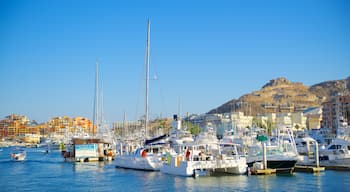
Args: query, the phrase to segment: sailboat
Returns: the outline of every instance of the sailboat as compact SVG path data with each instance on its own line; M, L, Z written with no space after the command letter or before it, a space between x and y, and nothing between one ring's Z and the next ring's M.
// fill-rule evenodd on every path
M149 145L143 144L141 147L137 148L135 152L124 154L122 150L120 151L120 155L115 157L115 163L117 168L124 168L141 170L152 171L159 171L162 165L161 156L164 149L164 145ZM148 108L149 102L149 73L150 51L150 21L148 18L147 38L146 59L146 99L145 124L145 128L144 132L145 136L144 141L146 141L148 131L149 119L149 106Z
M102 133L96 135L96 130L100 130L100 124L98 120L98 113L99 105L98 107L99 100L98 95L99 91L98 82L98 64L96 61L96 68L95 91L94 102L93 121L92 130L90 130L90 134L86 133L80 126L80 131L71 137L71 141L69 142L73 145L68 146L67 150L65 150L62 154L66 162L67 161L86 162L107 160L109 161L113 159L114 155L112 147L112 141L107 141Z

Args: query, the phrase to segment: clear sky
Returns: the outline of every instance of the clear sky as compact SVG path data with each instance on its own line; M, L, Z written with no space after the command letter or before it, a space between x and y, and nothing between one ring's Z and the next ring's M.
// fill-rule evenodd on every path
M55 116L84 116L92 119L96 60L100 65L100 81L103 87L104 118L109 122L121 121L125 112L127 120L139 119L144 113L145 71L145 60L147 29L147 18L151 19L150 106L151 117L172 115L177 112L181 102L181 112L204 113L232 99L259 89L270 80L279 77L285 77L292 81L301 82L308 86L327 80L343 79L350 76L350 0L234 0L220 1L190 0L126 1L110 0L0 0L0 119L12 113L26 115L32 120L44 122Z

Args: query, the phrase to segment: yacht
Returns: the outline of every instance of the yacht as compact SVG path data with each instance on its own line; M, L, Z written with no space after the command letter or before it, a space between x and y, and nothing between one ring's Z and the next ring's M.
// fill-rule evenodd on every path
M181 125L181 121L178 116L179 115L174 115L173 118L172 126L173 128L169 136L169 139L168 139L171 145L181 145L191 143L195 142L194 141L192 134L191 135L190 131L183 129Z
M295 141L298 154L298 164L303 164L301 165L308 164L312 164L316 163L316 156L317 158L316 152L319 152L315 149L319 145L317 141L313 138L308 135L299 135L299 136L295 138Z
M269 139L267 136L261 135L257 135L258 142L255 144L249 147L247 162L249 167L255 167L254 163L261 164L263 161L264 153L263 155L264 148L264 144L266 147L266 151L267 169L276 169L276 173L287 172L292 173L298 159L298 155L293 135L290 128L284 127L279 127L278 130L277 136Z
M246 159L237 155L239 154L222 154L218 148L220 147L211 148L207 145L203 144L190 144L188 145L177 146L183 149L179 152L174 154L168 153L166 155L165 161L163 165L159 170L163 173L180 176L192 177L205 176L209 176L213 174L220 174L224 173L229 174L242 174L246 173L247 169Z
M320 149L319 153L320 163L321 165L346 166L350 166L350 141L343 139L336 138L324 149Z

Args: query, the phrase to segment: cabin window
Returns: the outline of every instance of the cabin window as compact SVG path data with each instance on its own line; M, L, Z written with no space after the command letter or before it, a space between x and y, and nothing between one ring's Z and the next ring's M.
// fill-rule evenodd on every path
M341 145L333 145L328 148L330 149L341 149Z

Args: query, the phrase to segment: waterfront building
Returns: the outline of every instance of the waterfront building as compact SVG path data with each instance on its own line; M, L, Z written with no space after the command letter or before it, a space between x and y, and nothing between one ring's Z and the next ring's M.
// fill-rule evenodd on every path
M342 115L342 116L349 126L350 122L350 95L338 95L333 100L326 102L325 101L322 105L322 127L329 128L331 128L333 134L337 128L338 124L337 119L337 115ZM339 114L336 113L341 113Z
M276 120L276 125L284 125L290 127L292 127L292 124L291 113L279 113L278 115L277 113Z
M305 114L302 112L295 112L291 114L292 126L293 129L296 130L302 130L306 128L306 125L307 117L303 115Z
M311 130L312 129L319 129L321 128L322 112L322 108L320 107L314 107L312 108L307 109L304 111L304 115L305 115L307 119L306 124L307 129Z
M71 133L73 134L81 132L92 134L96 134L97 132L97 127L92 125L92 121L90 119L83 117L77 117L73 118L66 116L62 116L64 117L55 117L50 120L47 124L47 132L50 134L56 134L62 136L66 135L67 133Z
M322 108L323 106L323 114L322 112L323 118L323 126L328 127L335 129L337 126L336 116L338 112L346 121L349 126L350 122L350 95L343 96L339 95L333 100L332 101L323 103Z
M253 116L245 116L243 112L235 112L231 113L231 115L232 123L239 128L244 128L251 127L253 123Z
M5 119L0 120L0 138L17 139L25 142L32 143L39 143L41 139L37 139L43 136L56 135L62 137L69 133L74 134L78 132L82 132L91 133L96 134L97 130L96 126L92 127L92 121L86 118L82 117L77 117L73 118L66 116L60 117L56 117L52 118L49 122L45 123L39 124L34 121L30 121L28 117L23 115L11 114L13 115L6 116Z
M13 115L6 116L5 119L0 120L0 137L3 138L9 138L14 139L18 137L27 133L37 133L37 131L32 127L29 129L26 128L29 126L30 126L30 121L28 117L23 115L11 114Z

